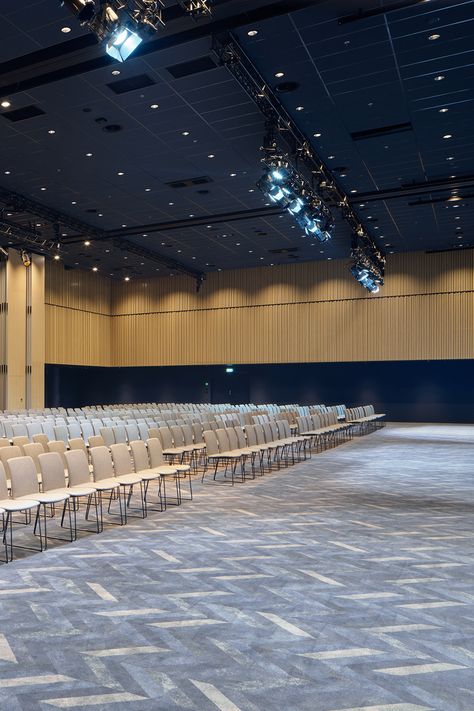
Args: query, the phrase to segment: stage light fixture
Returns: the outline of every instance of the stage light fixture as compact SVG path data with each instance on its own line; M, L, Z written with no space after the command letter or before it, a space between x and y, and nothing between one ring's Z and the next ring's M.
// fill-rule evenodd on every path
M361 226L355 235L353 235L351 255L354 261L350 269L351 272L358 282L371 293L377 293L384 282L384 273L386 258L371 239L365 232Z
M30 267L31 263L31 258L29 254L24 250L22 250L21 253L21 257L23 264L26 268Z
M112 35L107 42L106 49L106 53L113 58L121 62L126 60L142 42L142 38L136 33L126 27L119 27Z
M301 175L289 165L289 161L281 156L274 158L272 162L266 163L266 171L257 183L257 187L272 201L288 211L295 219L297 223L303 230L307 236L315 237L320 241L326 241L330 239L333 222L330 211L320 198L309 186Z

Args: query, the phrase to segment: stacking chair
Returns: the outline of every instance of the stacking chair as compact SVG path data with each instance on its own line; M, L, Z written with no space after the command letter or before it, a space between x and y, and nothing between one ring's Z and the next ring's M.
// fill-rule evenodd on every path
M68 426L68 439L77 438L81 438L82 436L81 426L78 422L74 421L75 422L70 422Z
M69 439L69 449L72 450L82 450L86 455L87 453L87 448L85 442L83 438L79 436L79 437Z
M120 443L127 443L127 435L125 426L121 425L117 425L117 426L112 427L113 435L114 435L115 443L119 444Z
M90 449L101 446L105 446L105 442L102 436L98 435L94 435L90 436L88 441L89 447Z
M62 441L67 445L68 440L69 438L69 434L67 426L62 424L54 426L54 433L55 435L54 440L58 441Z
M27 432L29 437L32 442L33 440L33 436L37 434L41 434L42 432L41 424L39 422L36 422L32 423L27 423L26 428L27 426Z
M175 457L178 457L182 463L185 454L190 450L182 445L180 446L174 446L171 430L167 427L160 427L158 430L158 436L161 442L163 449L163 453L166 457L170 457L172 463ZM154 430L156 428L150 428L150 437L153 438Z
M63 440L54 440L48 442L47 447L47 452L54 452L59 453L61 457L63 462L63 467L66 471L67 467L67 463L64 455L67 450L67 446Z
M49 440L48 437L45 433L36 433L38 434L34 434L32 439L34 443L40 443L43 447L46 452L47 446L47 444Z
M148 451L151 467L159 469L165 477L173 479L175 483L176 493L175 505L180 505L182 502L181 479L185 479L190 470L189 465L177 464L169 464L165 461L161 441L157 438L148 438L147 443ZM192 487L191 478L189 477L190 495L192 499ZM171 503L166 495L165 500L165 506Z
M251 458L253 475L255 475L255 459L258 459L260 474L263 477L263 453L264 451L261 446L256 444L252 445L248 442L244 430L242 426L236 426L234 429L238 447L242 451L248 452Z
M147 424L146 423L138 422L137 425L139 431L139 435L141 440L145 441L150 437L149 432L149 428Z
M142 479L136 475L125 475L116 477L115 475L112 457L109 449L105 446L91 448L90 452L93 469L94 480L97 485L106 485L111 494L108 509L109 514L113 493L116 492L118 496L121 520L121 524L127 524L127 519L126 502L122 498L122 490L128 489L129 497L132 491L133 486L142 482Z
M28 436L24 435L19 435L21 436L14 436L12 439L12 444L21 448L19 449L22 449L24 445L28 444L30 441Z
M91 483L91 477L87 454L82 449L73 449L65 453L67 464L69 479L69 486L68 490L73 494L79 492L78 497L87 496L87 506L85 518L88 520L93 496L96 515L97 534L103 530L102 492L108 490L103 483ZM74 530L77 538L76 505L74 507ZM92 530L90 529L81 529L84 530Z
M39 510L39 501L32 497L28 500L23 498L19 501L9 497L5 470L2 462L0 462L0 511L4 518L3 539L5 550L5 561L7 563L13 559L13 514L17 512L25 512L27 522L33 509ZM21 546L20 547L29 549L31 547ZM37 550L36 548L31 550Z
M100 430L100 435L102 438L106 446L109 446L115 443L115 439L113 429L110 427L101 427Z
M202 430L200 434L201 440L195 441L191 425L182 425L180 429L181 429L183 440L183 444L191 450L190 459L190 463L195 473L197 473L197 467L199 463L199 459L205 451L205 444L202 440Z
M10 473L9 460L22 456L22 452L19 446L10 446L8 447L0 448L0 460L4 467L6 475L8 480L10 480Z
M0 437L0 448L5 447L9 447L10 445L10 440L4 437Z
M240 455L233 456L227 452L222 452L220 449L217 433L218 431L208 430L203 432L206 445L206 464L203 472L201 481L203 482L207 469L208 462L214 463L215 465L213 477L215 481L220 462L224 462L226 467L224 475L226 476L229 463L231 463L231 483L234 487L235 479L235 471L237 464L240 459Z
M91 436L94 436L94 430L90 422L88 421L82 421L80 427L81 425L82 436L85 442L88 443Z
M12 424L12 437L25 436L27 437L28 435L26 424L20 423L15 423L17 424Z
M43 434L46 435L47 439L46 441L51 441L55 440L54 425L54 421L44 421L43 420L42 425Z
M140 435L138 426L134 423L130 423L126 425L125 424L126 436L127 440L129 443L133 441L136 441L140 439Z
M41 470L38 457L45 452L43 446L39 443L29 443L23 447L23 452L24 456L29 456L33 459L38 476L38 481L41 487L42 480L41 477Z
M77 504L80 498L86 497L88 502L88 510L89 510L92 497L97 495L95 487L92 486L90 482L81 486L76 485L72 486L67 486L63 460L58 452L41 453L38 457L42 476L43 492L48 493L64 493L68 495L72 501L73 524L71 518L71 509L69 499L65 502L61 519L61 526L63 526L66 509L66 503L68 508L71 541L77 539ZM99 532L99 516L97 515L97 532ZM96 499L96 515L98 513Z
M35 465L32 458L27 456L23 456L10 460L9 464L10 468L12 497L20 501L22 500L31 501L32 499L39 502L34 527L34 534L38 528L39 533L41 550L46 550L48 545L47 523L46 508L50 505L54 512L54 504L63 503L70 511L69 494L63 489L54 489L40 493L38 487L38 480ZM41 521L41 506L43 510L43 521ZM71 522L70 533L72 539L72 524ZM52 535L51 538L59 538Z
M121 485L129 487L127 506L129 506L133 490L133 486L138 484L140 488L142 518L145 518L147 514L146 508L144 486L144 481L141 474L133 471L130 454L126 443L118 443L110 446L110 452L112 457L115 477L118 479Z
M154 481L158 483L158 495L160 511L163 511L166 505L165 477L172 475L174 479L176 478L177 470L167 465L160 467L151 467L150 464L147 447L144 441L140 440L132 440L130 443L130 448L133 459L134 469L136 473L140 476L144 484L145 511L148 512L149 508L148 501L148 492L150 483Z

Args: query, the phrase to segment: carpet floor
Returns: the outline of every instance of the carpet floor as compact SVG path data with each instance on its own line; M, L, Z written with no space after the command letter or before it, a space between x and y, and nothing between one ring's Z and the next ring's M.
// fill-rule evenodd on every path
M131 519L126 527L107 526L102 534L83 533L75 544L56 543L43 554L30 553L0 568L0 710L5 711L44 711L55 709L130 711L441 711L474 711L474 588L473 583L474 425L391 425L375 433L355 439L301 463L233 487L210 479L195 485L195 499L143 519ZM18 533L17 541L31 535L31 527Z

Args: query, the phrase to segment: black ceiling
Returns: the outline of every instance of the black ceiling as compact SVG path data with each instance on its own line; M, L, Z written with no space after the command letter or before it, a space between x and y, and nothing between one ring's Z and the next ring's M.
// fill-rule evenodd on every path
M474 3L434 0L422 2L358 2L363 12L352 17L356 4L348 0L305 3L215 1L211 24L182 16L173 1L166 2L169 21L164 32L123 65L113 62L67 11L52 0L2 0L0 14L0 100L8 99L12 106L0 109L0 203L5 206L4 219L28 228L32 225L47 239L55 236L50 211L10 200L10 190L67 216L58 226L63 264L91 268L111 277L173 273L175 264L201 271L350 256L350 228L339 215L332 241L323 245L302 235L290 217L269 206L255 184L261 173L259 152L264 132L264 118L239 83L213 53L211 30L230 28L241 47L341 186L369 234L387 251L452 249L470 245L474 220L474 141L472 134ZM1 244L18 243L18 237L1 236ZM311 6L288 14L283 9L307 4ZM106 239L108 230L130 242ZM278 91L282 82L290 82L290 91ZM149 251L134 254L129 243Z

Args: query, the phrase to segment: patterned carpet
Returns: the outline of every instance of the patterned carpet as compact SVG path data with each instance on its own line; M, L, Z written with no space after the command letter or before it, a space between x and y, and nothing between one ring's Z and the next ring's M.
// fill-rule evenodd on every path
M210 481L196 487L195 500L143 520L132 519L126 528L108 526L102 535L85 534L74 544L56 544L43 554L33 554L0 568L0 710L11 711L66 709L126 711L343 711L470 711L474 710L473 463L474 426L399 425L390 427L315 456L306 462L235 487Z

